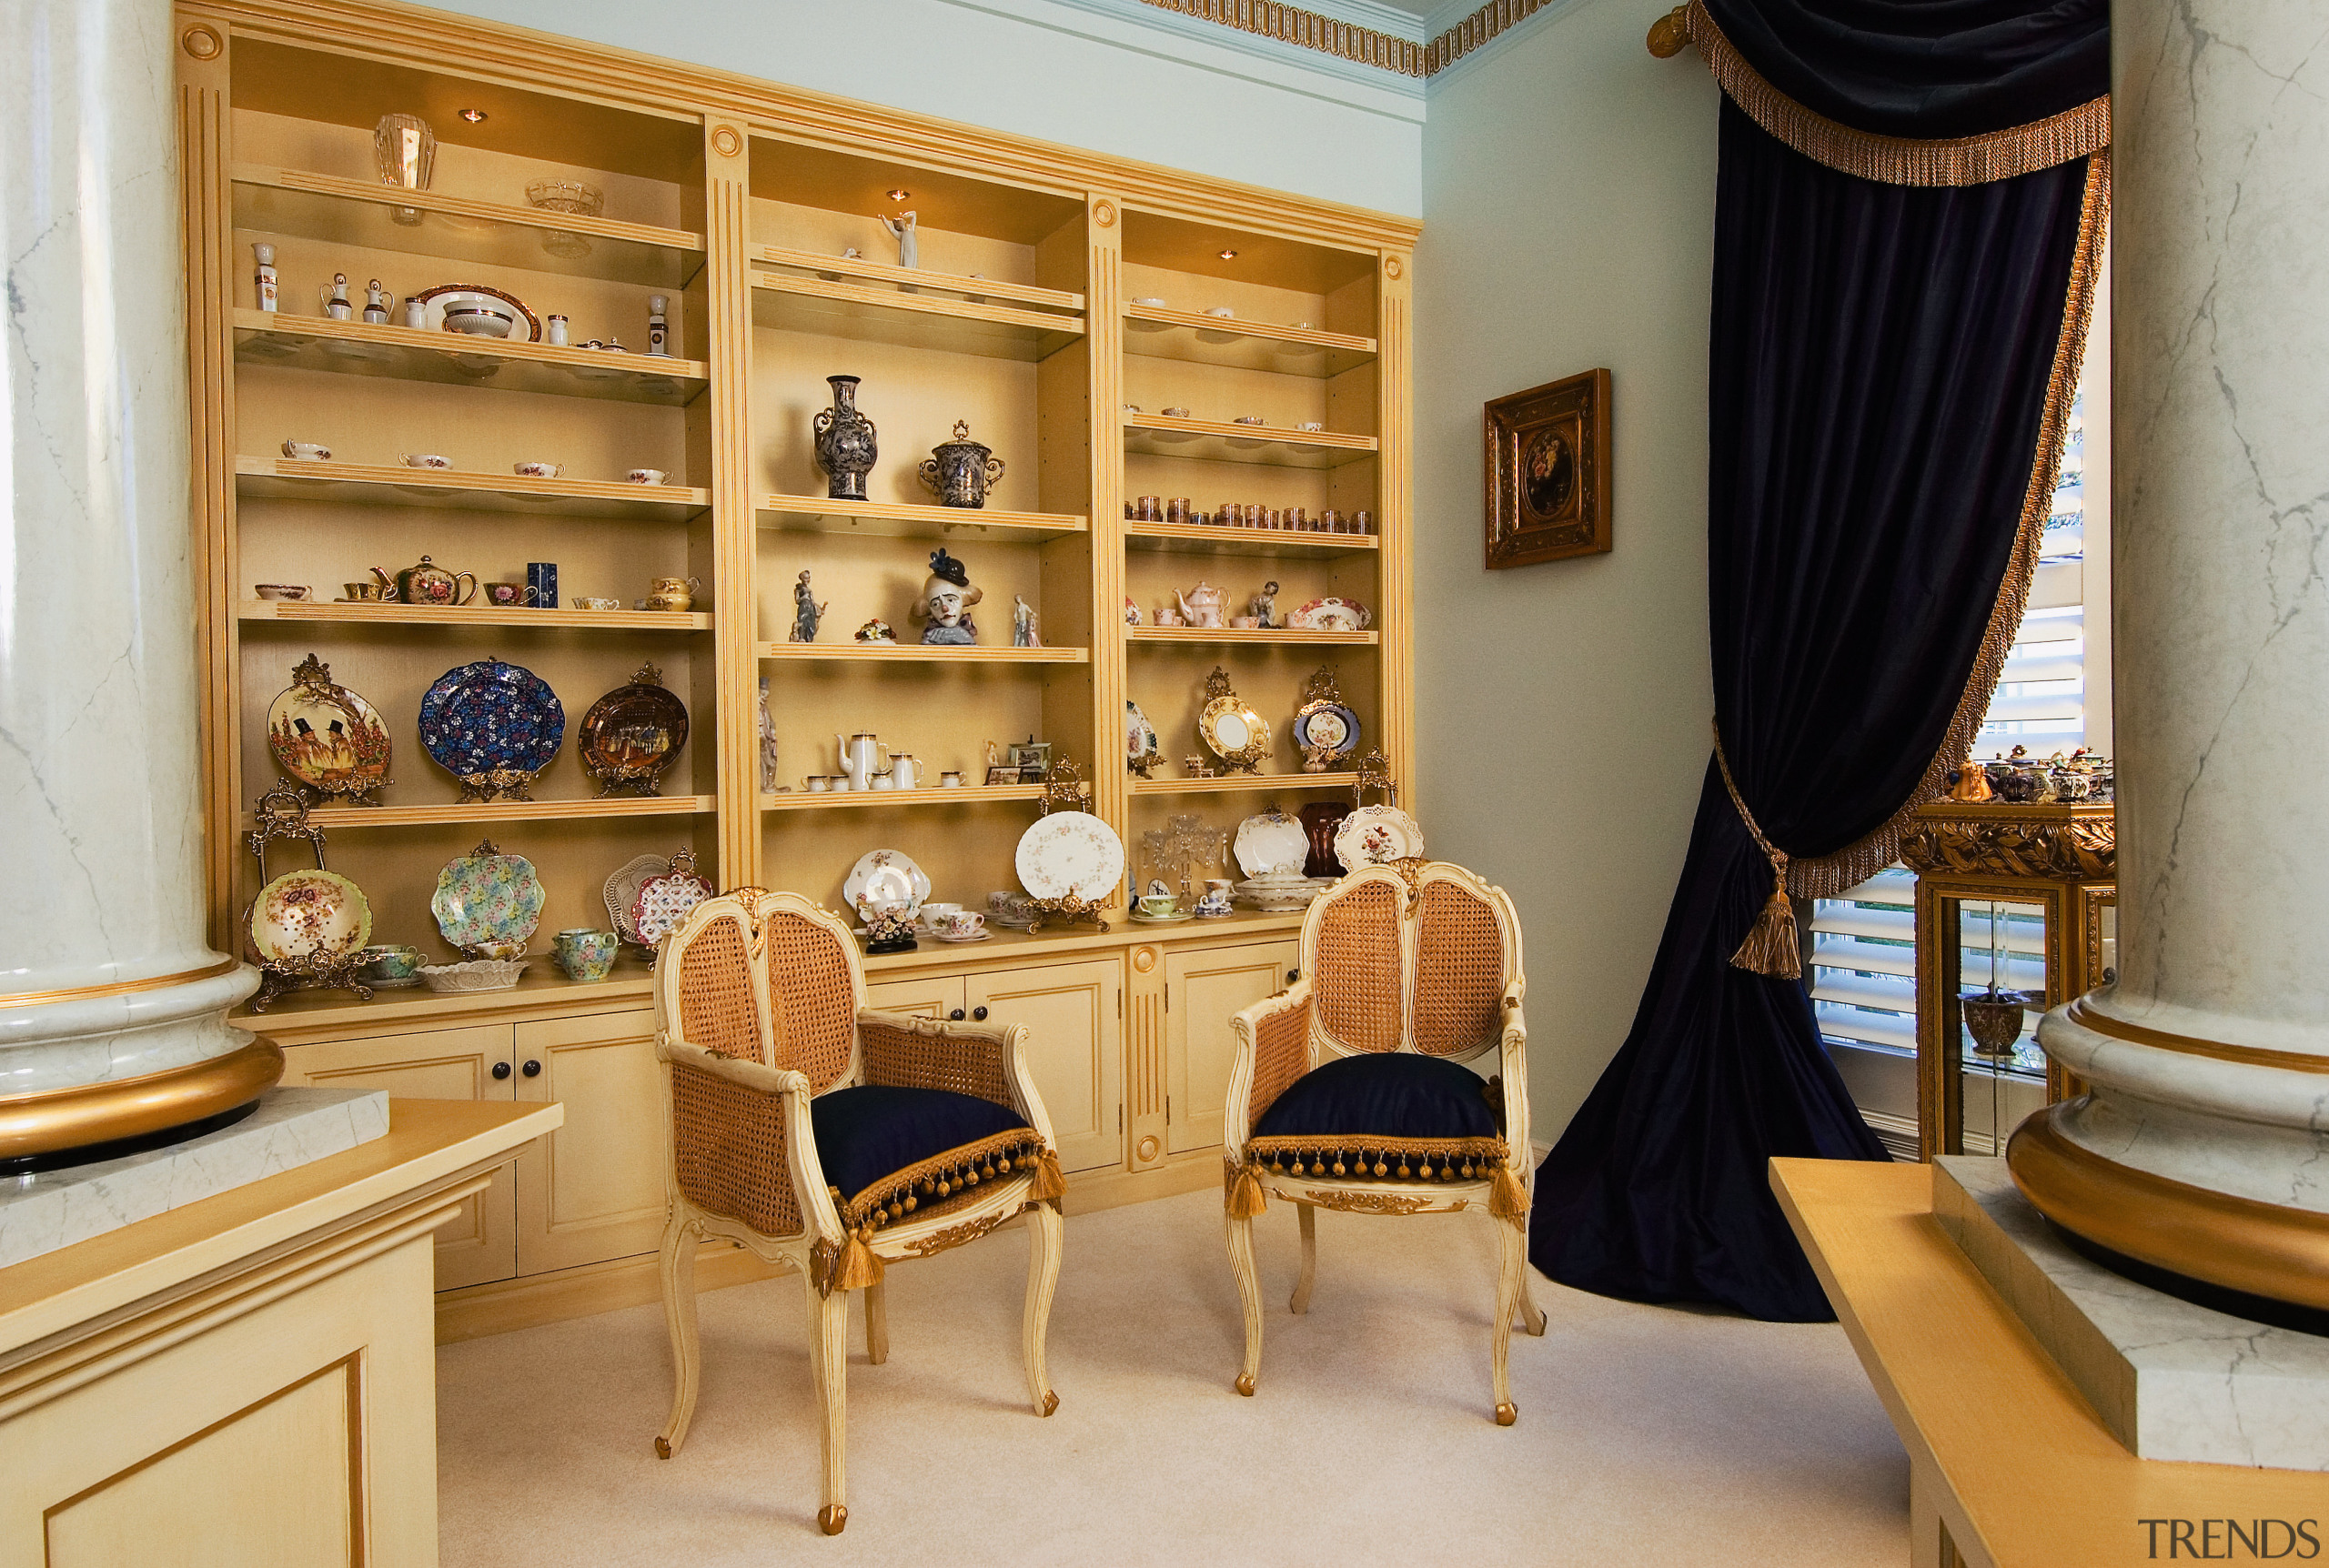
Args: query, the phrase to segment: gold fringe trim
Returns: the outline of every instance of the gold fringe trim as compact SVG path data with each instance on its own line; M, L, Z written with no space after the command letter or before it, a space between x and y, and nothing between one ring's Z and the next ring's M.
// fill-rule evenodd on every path
M2045 525L2060 470L2071 405L2076 396L2111 209L2111 159L2107 148L2096 152L2090 163L2064 315L2050 377L2036 454L2012 551L1975 663L1948 730L1921 779L1892 817L1863 839L1826 857L1793 859L1789 866L1788 887L1799 898L1833 897L1866 880L1899 859L1901 844L1917 808L1943 795L1948 773L1963 766L1994 693L2032 593Z
M1747 830L1771 867L1775 888L1743 942L1729 960L1731 966L1754 973L1779 978L1800 979L1801 974L1800 950L1791 900L1787 890L1790 857L1769 840L1742 798L1729 768L1717 719L1714 741L1716 760L1729 799Z
M1503 1138L1408 1139L1355 1136L1336 1137L1266 1136L1249 1141L1246 1159L1256 1165L1266 1162L1272 1173L1323 1178L1330 1175L1356 1180L1445 1181L1478 1179L1508 1164L1508 1147ZM1283 1161L1291 1155L1291 1169Z
M1033 1162L1037 1188L1045 1184L1044 1162L1048 1161L1048 1179L1064 1194L1066 1186L1057 1169L1056 1156L1043 1145L1033 1130L1022 1127L947 1151L888 1176L843 1203L837 1189L830 1189L845 1224L852 1228L869 1224L877 1230L924 1206L962 1193L983 1181L1009 1177L1015 1164L1023 1169ZM1059 1195L1036 1191L1037 1198Z
M1225 1193L1225 1208L1227 1217L1233 1219L1248 1219L1259 1216L1266 1211L1266 1200L1256 1165L1250 1162L1241 1166L1231 1166Z
M1783 144L1825 166L1872 182L1917 186L1959 186L2009 178L2096 154L2111 145L2111 112L2108 94L2042 120L1970 137L1926 140L1896 137L1859 131L1809 110L1772 86L1732 45L1699 0L1689 0L1686 24L1690 41L1697 45L1719 85L1754 121Z

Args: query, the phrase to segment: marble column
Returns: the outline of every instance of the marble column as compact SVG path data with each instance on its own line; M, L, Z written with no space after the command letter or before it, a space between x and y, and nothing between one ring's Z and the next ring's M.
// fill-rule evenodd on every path
M2313 0L2116 0L2114 6L2114 624L2120 899L2119 981L2046 1017L2040 1041L2092 1091L2023 1125L2010 1151L2015 1177L2037 1207L2074 1232L2146 1261L2223 1286L2329 1308L2329 879L2316 859L2329 826L2329 449L2319 430L2329 398L2329 55L2317 52L2322 14Z
M0 839L9 885L0 902L0 1161L161 1131L247 1105L280 1074L280 1053L226 1022L225 1010L256 989L256 972L207 947L204 930L200 749L189 508L188 385L170 0L0 0L0 246L4 246L8 528L0 541Z

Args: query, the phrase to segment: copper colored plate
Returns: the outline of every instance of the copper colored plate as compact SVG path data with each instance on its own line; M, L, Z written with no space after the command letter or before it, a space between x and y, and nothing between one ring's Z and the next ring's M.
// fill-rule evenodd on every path
M582 719L579 738L582 759L591 773L612 783L656 779L668 768L689 737L690 720L685 706L676 695L660 685L632 682L605 694L596 701Z

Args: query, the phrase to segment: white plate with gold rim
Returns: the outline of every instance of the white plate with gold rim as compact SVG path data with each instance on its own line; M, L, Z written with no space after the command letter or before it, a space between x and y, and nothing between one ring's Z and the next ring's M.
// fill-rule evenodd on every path
M1056 900L1073 896L1090 903L1103 900L1121 883L1126 867L1123 841L1102 819L1084 811L1054 811L1040 819L1021 837L1014 858L1016 872L1028 893L1039 900Z
M1425 852L1424 836L1418 824L1402 809L1383 804L1360 807L1345 819L1337 829L1333 842L1337 859L1348 872L1390 860L1422 856Z
M1248 878L1262 878L1276 867L1290 866L1298 873L1306 864L1308 853L1307 835L1300 823L1275 805L1240 822L1233 843L1237 862Z

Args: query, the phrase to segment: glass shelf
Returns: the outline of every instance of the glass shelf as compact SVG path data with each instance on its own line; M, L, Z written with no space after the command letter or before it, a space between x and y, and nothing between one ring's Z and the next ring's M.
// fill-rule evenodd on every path
M1086 648L1022 648L1009 646L926 645L917 642L859 643L852 642L826 643L774 642L760 645L759 657L776 659L842 660L873 663L935 660L963 663L1007 664L1088 663L1090 656Z
M711 613L485 607L480 605L424 606L362 601L317 600L297 601L254 599L241 602L237 614L243 622L360 623L415 626L469 626L542 629L592 629L667 631L709 631L714 625Z
M244 456L236 458L237 493L245 498L327 501L366 506L481 511L539 517L685 521L707 512L712 502L709 489L570 479L531 479L449 470Z
M1157 415L1124 416L1124 450L1150 456L1308 469L1327 469L1374 457L1379 446L1376 437L1323 431L1314 432L1265 426L1253 427Z
M711 795L672 795L669 796L522 801L468 802L428 805L318 806L309 808L308 821L335 831L368 829L382 829L438 825L550 821L707 814L717 810L717 797ZM244 827L253 825L246 813Z
M793 791L761 794L760 801L762 811L788 811L874 808L955 807L993 802L1033 802L1044 797L1042 785L965 785L954 788L928 788L907 790Z
M1199 779L1130 780L1129 791L1134 797L1205 793L1235 793L1324 789L1346 790L1353 787L1358 777L1353 772L1330 772L1316 774L1303 773L1252 775L1241 774Z
M1380 641L1377 631L1340 632L1286 628L1262 628L1126 627L1125 634L1130 642L1153 644L1188 643L1300 644L1356 646L1375 646Z
M900 503L838 501L824 498L782 495L763 496L756 516L761 528L784 531L816 532L881 538L951 538L959 533L1056 535L1088 532L1088 520L1081 516L951 508Z
M239 308L234 312L235 358L241 367L278 367L421 382L670 406L689 405L707 388L710 367L699 361L522 342Z
M1223 555L1267 558L1328 558L1380 553L1380 539L1375 535L1336 534L1200 524L1184 524L1127 520L1124 526L1126 549L1153 553Z
M1128 355L1243 368L1326 380L1374 361L1378 350L1375 338L1212 317L1163 307L1128 304L1123 308L1125 324L1124 350Z
M899 286L870 286L775 273L756 273L751 292L756 327L1022 362L1038 361L1084 337L1084 317L902 291Z

